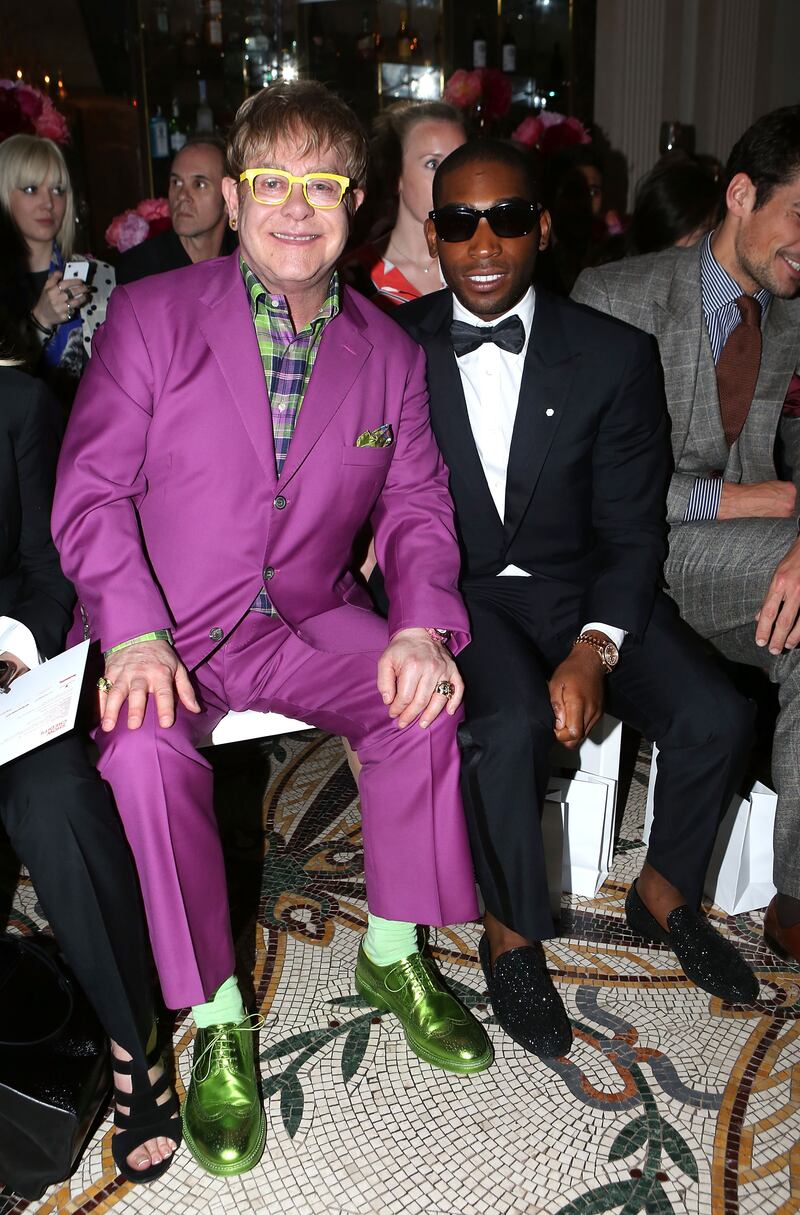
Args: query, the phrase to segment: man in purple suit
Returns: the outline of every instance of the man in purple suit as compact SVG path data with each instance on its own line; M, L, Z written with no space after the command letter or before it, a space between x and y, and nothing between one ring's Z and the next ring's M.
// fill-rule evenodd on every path
M377 1006L398 1014L411 1049L431 1063L465 1074L489 1066L493 1053L482 1028L446 991L430 959L418 951L416 923L448 924L476 917L474 880L458 787L459 765L455 736L463 687L452 657L468 640L467 618L456 588L459 560L445 470L430 430L423 353L387 316L339 283L334 268L363 192L367 145L350 109L317 83L276 84L244 102L231 131L225 197L240 252L116 290L74 409L62 453L53 525L65 572L77 584L85 630L102 647L100 769L113 788L139 870L156 962L167 1004L195 1006L195 1065L184 1111L185 1136L198 1161L214 1173L249 1170L263 1151L265 1126L256 1086L252 1041L236 982L221 849L213 813L210 769L193 745L230 709L276 710L347 737L359 757L369 923L356 968L356 987ZM355 538L369 522L392 604L388 622L375 615L351 571Z

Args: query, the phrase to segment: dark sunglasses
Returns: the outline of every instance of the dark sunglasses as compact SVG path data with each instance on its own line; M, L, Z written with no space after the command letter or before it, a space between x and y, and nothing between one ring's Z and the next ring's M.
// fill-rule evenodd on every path
M512 199L483 210L460 204L451 204L430 211L429 217L433 222L437 236L444 242L462 242L470 239L474 236L481 218L485 218L496 236L502 238L516 238L528 235L535 227L543 208L540 204L520 199Z

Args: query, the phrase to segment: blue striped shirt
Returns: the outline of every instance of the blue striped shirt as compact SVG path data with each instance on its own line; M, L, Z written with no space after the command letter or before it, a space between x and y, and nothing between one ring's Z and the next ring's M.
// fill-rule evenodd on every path
M715 366L729 336L742 320L736 301L743 293L741 287L717 261L711 248L712 232L704 238L700 253L700 275L702 308ZM687 522L713 519L717 517L723 484L721 478L697 478L684 517ZM754 296L761 305L762 325L771 299L770 291L763 289Z

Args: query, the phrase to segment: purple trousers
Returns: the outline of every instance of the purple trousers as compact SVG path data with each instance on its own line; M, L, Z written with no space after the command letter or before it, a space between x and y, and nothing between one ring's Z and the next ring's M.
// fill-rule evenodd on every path
M362 761L360 787L367 892L370 911L385 918L439 925L468 921L478 916L473 870L460 794L456 729L462 716L442 713L427 730L413 724L401 730L389 716L376 685L378 659L387 642L386 623L365 612L363 649L349 653L320 652L303 643L280 620L250 612L221 648L192 673L204 711L199 717L179 707L174 725L159 727L151 698L142 727L128 730L125 707L113 732L97 732L100 771L111 786L138 869L153 951L166 1004L174 1008L205 1002L235 969L223 859L212 801L212 772L195 745L230 710L276 711L346 737Z

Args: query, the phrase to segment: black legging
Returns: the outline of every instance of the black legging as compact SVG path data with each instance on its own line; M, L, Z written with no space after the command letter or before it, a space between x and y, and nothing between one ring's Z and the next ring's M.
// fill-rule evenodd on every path
M61 950L98 1015L106 1033L140 1061L153 1026L154 1011L148 953L139 889L118 814L106 786L90 763L82 739L71 733L0 767L0 816L16 853L28 869L39 900Z

